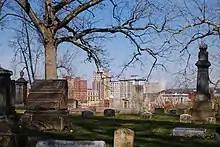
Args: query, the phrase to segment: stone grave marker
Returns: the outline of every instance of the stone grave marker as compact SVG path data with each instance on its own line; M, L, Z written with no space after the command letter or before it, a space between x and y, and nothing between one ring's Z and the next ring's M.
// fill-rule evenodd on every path
M48 140L44 141L38 141L36 147L106 147L106 143L103 141L73 141L57 140Z
M164 113L164 108L155 108L155 113L162 114L160 113Z
M205 117L205 122L211 124L216 124L216 118L214 117L207 117L206 119Z
M191 123L192 121L192 116L188 114L181 114L180 117L180 122L185 123Z
M104 112L104 116L107 117L115 117L115 113L116 113L115 109L109 108L107 109L105 109Z
M49 80L36 80L33 84L32 88L30 89L28 97L26 103L26 110L25 114L22 119L24 123L28 122L29 125L39 129L40 130L61 130L65 129L63 124L68 125L67 119L65 119L68 115L68 109L67 111L68 105L68 88L67 81L62 79L52 80L53 79Z
M144 112L140 114L140 117L144 119L151 119L153 114L150 112Z
M172 109L171 108L168 112L169 114L176 115L177 111L178 110Z
M206 134L206 129L202 128L187 128L181 127L177 127L172 130L172 135L174 136L189 137L197 137L204 138Z
M114 147L133 147L134 145L134 131L130 129L123 128L121 129L115 130L114 135Z
M82 111L82 118L93 117L94 113L93 112L89 110L84 110L86 111Z

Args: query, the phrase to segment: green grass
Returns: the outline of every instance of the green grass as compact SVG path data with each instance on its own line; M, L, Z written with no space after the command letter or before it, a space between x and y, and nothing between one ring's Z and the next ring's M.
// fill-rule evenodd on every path
M113 146L113 142L114 130L121 128L129 128L135 131L135 147L162 147L166 146L173 147L188 147L192 146L207 147L214 147L214 141L207 139L194 139L170 136L171 132L174 127L201 127L206 128L209 133L213 133L218 124L184 124L179 122L177 116L159 115L155 115L152 120L143 120L136 116L126 115L119 115L115 118L106 118L99 115L92 118L83 119L78 115L74 115L70 117L72 125L70 126L69 130L71 129L74 131L71 133L68 131L49 133L30 130L25 131L29 137L36 137L36 140L33 140L29 140L29 144L34 147L36 145L36 141L40 139L44 140L47 139L72 140L104 140L108 146Z

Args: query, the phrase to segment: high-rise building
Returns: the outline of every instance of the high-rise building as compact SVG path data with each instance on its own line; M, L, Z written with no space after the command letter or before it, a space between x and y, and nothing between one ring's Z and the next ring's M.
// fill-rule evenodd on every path
M98 91L98 94L99 100L109 99L110 95L110 74L108 70L104 69L100 69L100 71L96 72L93 73L93 76L92 89Z
M110 92L111 98L120 98L120 81L111 81L110 86Z

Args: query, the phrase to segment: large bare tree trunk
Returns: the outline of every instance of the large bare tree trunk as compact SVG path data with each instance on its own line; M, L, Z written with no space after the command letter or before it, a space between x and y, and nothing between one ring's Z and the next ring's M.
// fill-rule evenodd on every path
M44 48L45 46L45 79L57 79L58 75L57 77L57 51L55 43L53 40L54 39L47 39L49 40L45 43Z

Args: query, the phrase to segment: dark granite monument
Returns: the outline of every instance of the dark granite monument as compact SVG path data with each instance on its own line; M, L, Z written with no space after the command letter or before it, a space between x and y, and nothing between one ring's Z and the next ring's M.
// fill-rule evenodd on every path
M104 110L104 116L107 117L115 117L115 110L116 109L108 108Z
M1 147L25 147L26 145L26 141L24 136L23 138L21 134L20 133L21 131L18 125L18 117L16 114L14 107L14 102L13 98L14 93L13 92L12 93L14 84L10 78L10 77L12 74L12 72L8 70L6 70L0 67L0 143Z
M68 114L68 109L67 111L68 105L68 89L67 80L59 79L55 80L36 80L33 84L32 88L30 89L28 97L26 103L26 110L23 122L29 122L29 125L36 128L40 130L63 130L65 126L63 125L68 123L65 122L65 121Z
M195 101L193 105L193 110L192 117L193 115L193 120L205 120L205 118L213 116L212 115L212 106L211 99L209 91L209 68L211 65L208 59L207 45L203 43L199 46L200 52L199 50L198 60L196 63L197 69L198 67L197 76L197 93Z

